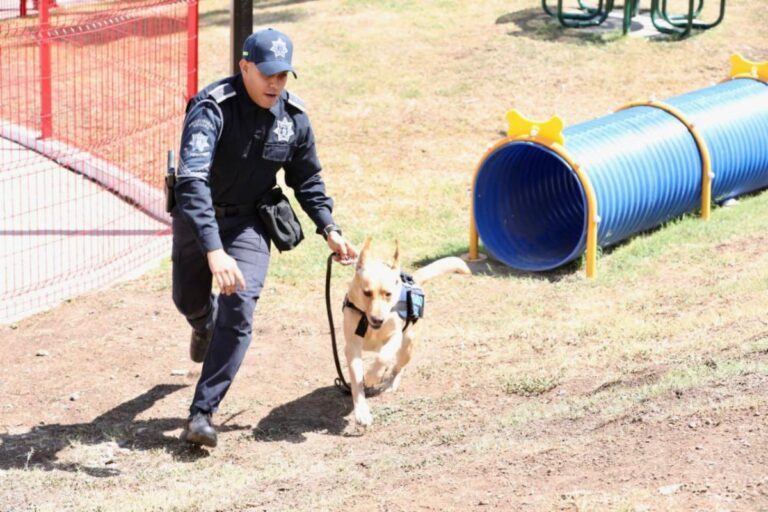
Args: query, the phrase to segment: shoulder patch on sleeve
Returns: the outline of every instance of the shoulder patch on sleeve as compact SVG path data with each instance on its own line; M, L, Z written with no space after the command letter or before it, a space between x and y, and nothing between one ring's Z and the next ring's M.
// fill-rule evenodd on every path
M224 83L210 91L209 96L211 98L218 103L222 102L228 98L235 96L237 93L232 84Z
M286 90L286 101L291 105L301 111L306 113L306 106L304 101L299 97L293 93Z

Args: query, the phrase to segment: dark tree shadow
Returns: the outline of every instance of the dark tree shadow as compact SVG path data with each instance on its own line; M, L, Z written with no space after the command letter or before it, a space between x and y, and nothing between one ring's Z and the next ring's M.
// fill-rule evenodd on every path
M112 13L112 17L108 18L98 15L84 17L79 20L79 24L53 28L50 33L54 41L81 47L88 46L106 45L127 38L153 38L173 34L187 32L186 20L182 20L168 16L139 17L139 18L128 17L124 19L119 15ZM106 27L98 31L88 30L93 26L99 26L100 24Z
M229 24L230 14L229 9L219 9L215 10L200 13L198 22L200 28L214 26L223 26Z
M266 9L305 3L309 2L314 0L254 0L253 19L254 28L272 24L292 22L298 21L305 16L300 10L288 10L281 12L262 12ZM200 27L209 26L222 26L229 25L230 21L230 13L229 9L218 9L200 14L199 19Z
M162 449L172 454L175 459L184 462L190 462L209 455L206 450L186 445L167 433L182 428L187 418L161 418L145 420L135 420L138 415L151 408L153 404L187 385L157 385L146 392L102 414L89 423L63 425L55 424L32 427L30 432L16 435L0 434L0 470L17 469L40 469L48 471L59 470L84 473L97 477L119 476L120 470L107 465L96 467L73 463L62 463L57 461L57 454L73 442L89 445L95 445L114 440L123 448L134 450ZM226 425L217 427L218 431L248 430L251 426Z
M512 24L521 30L508 32L508 36L521 37L542 41L555 41L579 45L590 44L603 44L607 42L601 32L597 33L578 29L570 29L562 27L556 19L547 15L540 6L504 14L496 19L495 23L499 25L504 24Z
M344 435L349 422L345 418L352 410L352 401L350 396L343 393L335 386L328 386L314 390L310 393L291 402L276 407L264 418L259 422L253 433L256 440L265 442L286 441L297 443L306 441L305 432L326 432L332 435Z
M187 32L187 20L169 16L159 16L135 17L128 6L118 11L107 11L96 13L70 13L65 10L53 11L49 33L52 44L80 47L107 45L128 38L143 38L148 39ZM21 44L17 48L27 48L36 47L39 43L35 38ZM62 17L65 21L61 22L57 18Z
M310 2L315 0L254 0L254 11L257 11L261 9L291 5L306 3Z
M290 11L261 13L254 11L253 20L254 29L265 26L276 24L294 22L298 21L306 16L301 11L295 10ZM228 26L230 22L230 14L229 10L224 9L207 12L201 15L199 21L200 27L217 26Z

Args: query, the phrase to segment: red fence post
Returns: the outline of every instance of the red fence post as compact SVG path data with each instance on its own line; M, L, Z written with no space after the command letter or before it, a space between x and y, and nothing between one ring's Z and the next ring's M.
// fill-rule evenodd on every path
M188 57L187 80L187 88L186 97L187 101L197 94L198 82L198 35L199 31L198 14L198 0L190 0L188 8Z
M20 0L20 6L19 10L20 14L20 17L25 17L27 14L27 0Z
M40 72L41 88L41 138L45 139L51 137L52 133L52 77L51 54L51 48L49 31L50 27L49 20L49 0L41 0L39 3L40 25Z

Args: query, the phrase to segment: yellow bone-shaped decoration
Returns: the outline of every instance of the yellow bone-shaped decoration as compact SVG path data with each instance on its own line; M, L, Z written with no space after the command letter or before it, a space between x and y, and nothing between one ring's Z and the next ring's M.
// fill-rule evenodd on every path
M730 58L731 66L730 77L742 77L746 76L761 79L759 80L768 81L768 61L760 63L749 61L742 57L739 53L735 53Z
M545 122L535 121L529 119L520 114L518 111L513 109L507 112L507 118L509 126L507 133L508 137L533 137L562 145L564 145L564 138L562 134L564 123L560 117L554 116Z

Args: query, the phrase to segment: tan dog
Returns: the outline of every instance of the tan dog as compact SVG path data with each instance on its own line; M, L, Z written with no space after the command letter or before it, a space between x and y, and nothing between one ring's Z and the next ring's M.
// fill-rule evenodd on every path
M383 391L394 391L398 388L405 365L410 361L416 342L416 335L413 322L407 324L394 309L399 303L402 287L399 256L399 246L397 242L392 264L373 259L369 256L371 241L370 236L365 242L357 262L355 275L350 284L344 308L343 328L345 337L345 353L348 364L352 397L356 422L363 426L371 426L373 419L365 395L365 387L371 388L381 383L386 374L388 379ZM457 273L470 274L470 270L460 258L448 257L436 261L416 271L412 278L419 287L433 278L446 273ZM362 356L363 351L377 351L376 359L365 372ZM363 336L356 334L364 314L368 325Z

